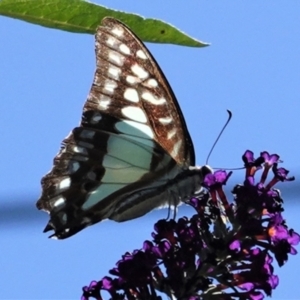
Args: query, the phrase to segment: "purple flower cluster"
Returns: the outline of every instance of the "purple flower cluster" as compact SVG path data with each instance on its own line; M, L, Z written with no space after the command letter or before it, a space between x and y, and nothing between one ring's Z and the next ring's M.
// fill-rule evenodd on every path
M246 151L242 158L245 164L246 174L244 184L235 186L232 192L234 198L231 204L228 200L223 188L231 174L224 171L217 171L213 174L206 175L203 183L204 191L196 198L190 199L188 203L198 212L190 218L181 218L177 221L173 220L161 220L156 223L152 235L152 241L145 241L142 249L124 255L115 268L109 271L116 278L106 277L99 281L92 281L90 285L83 288L82 300L94 298L99 300L103 299L102 292L107 291L111 299L117 300L134 299L162 299L160 294L165 294L172 299L186 299L190 300L211 299L263 299L265 295L269 296L279 283L278 276L273 274L273 256L281 267L288 259L288 254L296 254L295 246L300 242L300 235L288 228L282 216L283 206L283 201L278 190L273 188L278 181L290 181L295 179L287 177L288 171L283 168L278 168L279 156L262 152L259 158L255 159L251 151ZM270 181L266 182L271 169L274 175ZM254 182L260 169L261 173L258 183Z

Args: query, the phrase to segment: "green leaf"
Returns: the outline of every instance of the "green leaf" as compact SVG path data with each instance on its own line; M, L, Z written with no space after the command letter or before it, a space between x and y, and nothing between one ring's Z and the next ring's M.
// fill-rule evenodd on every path
M88 2L81 0L2 0L0 3L0 15L6 16L47 27L59 29L72 32L94 34L98 25L105 16L110 16L120 20L128 25L143 41L159 43L168 43L196 47L201 47L209 45L185 34L169 24L159 20L151 19L147 19L135 14L126 13L114 10Z

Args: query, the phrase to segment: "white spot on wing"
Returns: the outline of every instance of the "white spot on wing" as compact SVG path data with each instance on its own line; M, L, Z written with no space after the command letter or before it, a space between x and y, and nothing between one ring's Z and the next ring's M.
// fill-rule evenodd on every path
M117 26L119 27L114 27L111 31L113 34L119 37L121 37L123 35L124 31L121 27Z
M176 129L175 128L170 131L168 133L167 139L171 139L176 133Z
M182 144L182 140L180 140L176 142L171 153L171 156L176 157L178 154Z
M143 123L145 123L147 122L147 118L144 112L141 108L132 106L127 106L129 107L124 107L122 110L123 115L131 119L132 120Z
M105 109L103 110L107 109L110 103L110 101L100 101L99 106L100 109Z
M130 84L132 85L135 84L139 83L140 81L138 78L130 75L129 74L126 78L126 81Z
M121 44L119 47L120 51L126 55L129 55L130 54L130 50L128 46L124 44Z
M161 98L159 99L151 93L147 91L148 92L143 92L142 94L142 98L152 104L157 105L161 105L165 103L166 101L166 99L165 98Z
M100 96L99 103L99 108L102 109L107 109L111 101L111 98L106 95L101 94ZM107 93L107 90L106 91Z
M169 117L165 117L167 118L160 118L158 119L160 123L163 123L161 124L166 125L172 122L173 118Z
M109 72L110 77L116 80L120 79L119 78L120 72L121 74L121 69L112 65L110 65L108 69L108 74Z
M124 62L124 56L114 51L109 51L108 57L109 61L119 66L122 66Z
M147 78L149 75L149 73L142 68L142 67L137 64L134 64L131 68L132 72L137 76L138 76L138 78L142 79L142 80Z
M65 205L65 198L64 197L60 197L56 199L53 205L55 207L59 207Z
M111 47L114 48L115 48L117 43L118 43L118 40L115 38L111 36L110 35L106 41L106 44Z
M116 82L112 80L106 79L103 90L107 93L109 94L113 94L114 93L114 89L117 87L117 83Z
M111 97L108 96L103 94L100 94L99 99L101 101L111 101ZM100 120L102 118L100 114Z
M127 88L124 93L124 98L129 101L135 102L135 103L139 102L139 96L137 90L133 88Z
M85 148L77 146L74 146L73 149L74 152L82 154L87 154L87 150Z
M138 50L136 54L137 56L138 57L142 59L146 60L147 58L146 54L141 50Z
M102 118L101 114L97 113L94 113L93 117L91 119L91 123L94 124L98 123Z
M71 184L71 179L68 177L67 177L62 180L60 182L58 186L58 188L61 190L59 191L65 190L69 188Z
M147 85L151 87L157 87L158 85L158 84L157 80L156 80L152 78L151 78L146 81L146 85Z

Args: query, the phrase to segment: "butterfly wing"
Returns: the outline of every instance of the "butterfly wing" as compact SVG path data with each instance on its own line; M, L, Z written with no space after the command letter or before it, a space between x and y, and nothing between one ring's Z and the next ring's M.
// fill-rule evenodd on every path
M151 131L150 136L159 144L180 164L194 165L195 161L194 148L182 113L175 96L168 82L156 61L146 47L132 31L128 27L117 20L112 18L105 18L102 22L102 26L98 28L96 35L96 49L97 67L93 84L87 101L83 110L91 110L100 109L121 119L130 119L133 126L138 126L142 123Z
M194 162L194 149L183 117L176 99L167 81L155 60L144 45L127 26L112 18L105 18L96 33L96 50L97 66L93 84L84 107L80 127L75 128L63 142L62 148L54 160L54 167L42 180L43 193L37 203L37 207L50 213L50 220L44 231L54 230L56 238L65 238L92 224L107 218L122 221L138 217L170 200L154 196L163 192L167 183Z

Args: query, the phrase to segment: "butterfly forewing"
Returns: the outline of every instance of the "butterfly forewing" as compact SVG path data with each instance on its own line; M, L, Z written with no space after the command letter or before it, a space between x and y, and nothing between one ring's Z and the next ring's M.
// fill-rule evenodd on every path
M84 107L80 127L75 128L63 142L62 148L55 158L53 168L42 180L43 193L36 206L50 213L50 220L44 231L54 230L56 238L65 238L92 224L108 218L118 221L128 220L140 216L165 203L177 204L180 200L174 200L174 192L167 189L168 183L175 180L176 176L188 169L189 165L194 164L194 149L183 117L176 99L168 83L156 62L142 42L123 24L113 18L105 18L96 33L96 53L97 65L93 84ZM165 199L156 195L165 195Z
M87 110L101 110L120 118L121 119L126 119L133 125L146 132L159 144L180 164L194 165L194 152L191 140L187 130L186 125L179 106L170 86L155 60L141 41L123 24L111 18L105 18L102 23L103 26L99 27L96 34L96 51L97 67L93 85L84 109Z

